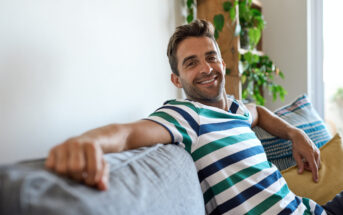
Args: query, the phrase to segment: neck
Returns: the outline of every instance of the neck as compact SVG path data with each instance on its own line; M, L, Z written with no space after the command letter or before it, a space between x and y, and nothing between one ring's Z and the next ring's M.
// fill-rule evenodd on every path
M222 94L218 100L214 101L202 100L197 102L203 103L202 104L210 106L215 107L222 109L226 111L228 111L228 105L227 96L225 90L224 90Z

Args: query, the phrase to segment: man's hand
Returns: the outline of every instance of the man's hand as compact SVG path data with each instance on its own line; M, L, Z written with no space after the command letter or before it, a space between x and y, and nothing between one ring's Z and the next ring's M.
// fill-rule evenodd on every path
M312 172L313 180L318 183L318 170L320 166L320 152L318 148L316 146L309 138L303 130L297 129L291 136L291 140L293 143L293 156L298 166L298 173L303 173L304 169Z
M108 188L109 172L109 167L103 157L103 152L99 144L96 143L89 138L81 137L77 137L69 139L63 143L54 147L50 151L45 163L46 167L62 175L68 176L73 179L84 183L90 186L93 186L101 190L105 190Z
M63 143L52 148L45 163L46 167L58 173L72 178L78 181L83 182L89 186L93 186L101 190L105 190L108 188L109 174L109 167L103 157L103 153L113 153L145 146L150 146L159 143L171 143L171 136L165 127L149 120L141 120L136 122L127 124L112 124L91 130L77 137L71 138Z

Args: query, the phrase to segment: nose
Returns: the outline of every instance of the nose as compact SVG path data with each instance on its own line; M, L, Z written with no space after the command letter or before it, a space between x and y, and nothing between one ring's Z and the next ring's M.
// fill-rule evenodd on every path
M205 62L202 63L201 73L209 74L213 71L213 67L209 63L205 61Z

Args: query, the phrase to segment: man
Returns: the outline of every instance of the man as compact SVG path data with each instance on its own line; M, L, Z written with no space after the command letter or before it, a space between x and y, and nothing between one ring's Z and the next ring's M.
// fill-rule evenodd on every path
M80 136L69 139L51 150L46 161L46 167L59 173L103 190L107 189L109 174L108 165L103 158L103 153L117 152L160 143L172 143L179 144L189 152L195 162L198 172L199 178L205 201L207 214L243 214L247 213L254 214L280 214L300 213L325 214L324 209L311 200L295 196L288 188L285 181L276 167L268 162L261 144L251 129L254 125L258 125L274 135L286 139L290 139L293 143L293 154L298 166L300 174L305 169L312 171L313 181L318 181L318 168L320 164L320 152L304 132L290 125L263 107L252 105L245 106L236 100L227 97L224 86L225 64L221 56L219 48L213 36L213 26L208 22L201 20L197 20L190 24L178 27L169 42L167 53L172 70L171 80L176 87L182 88L187 96L187 100L170 100L146 119L127 124L113 124L89 131Z

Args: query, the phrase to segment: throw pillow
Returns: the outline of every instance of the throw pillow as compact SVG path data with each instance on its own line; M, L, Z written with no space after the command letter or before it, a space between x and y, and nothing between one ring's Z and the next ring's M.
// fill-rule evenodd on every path
M333 199L336 194L340 193L343 189L343 159L341 159L343 156L343 150L342 139L337 133L334 138L331 140L324 146L320 148L321 154L321 166L319 170L319 182L317 183L313 182L312 177L312 172L306 171L302 174L297 174L297 167L292 167L288 169L281 172L287 183L289 187L296 195L312 199L318 203L322 205L329 201Z
M302 95L289 105L287 105L275 111L276 116L277 115L292 125L305 131L305 132L309 137L317 146L318 148L322 146L332 138L326 126L323 121L317 113L306 95ZM267 155L268 160L274 164L281 170L285 169L292 166L297 165L292 155L292 142L288 140L281 139L277 137L273 136L261 128L256 126L253 129L260 140L264 148Z

